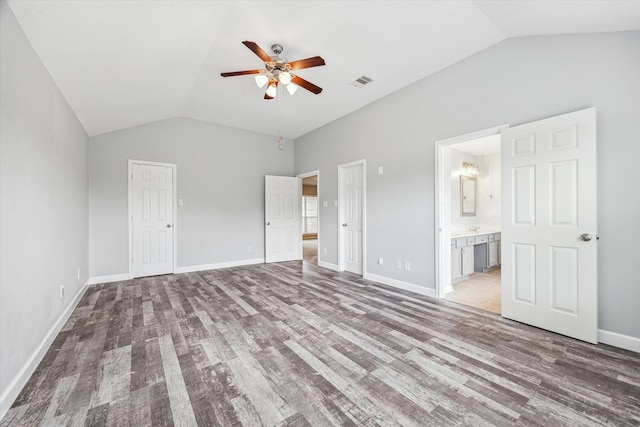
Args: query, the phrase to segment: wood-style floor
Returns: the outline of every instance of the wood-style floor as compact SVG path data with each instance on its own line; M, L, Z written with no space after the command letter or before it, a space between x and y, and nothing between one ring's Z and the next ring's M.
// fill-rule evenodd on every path
M438 301L368 282L351 275L331 272L300 261L140 279L90 287L1 425L226 426L313 426L536 425L543 426L640 425L640 355L604 345L594 346L503 319L498 315L449 302Z

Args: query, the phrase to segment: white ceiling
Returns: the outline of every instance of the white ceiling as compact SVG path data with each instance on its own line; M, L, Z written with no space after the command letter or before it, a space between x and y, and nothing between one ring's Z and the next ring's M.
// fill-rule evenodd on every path
M92 1L31 1L9 0L9 5L36 51L90 136L168 118L187 117L274 135L280 132L286 137L296 138L509 37L531 35L640 30L640 0L614 1L317 1L173 1L166 0ZM301 89L292 97L285 93L273 101L262 100L264 91L256 86L251 76L221 78L220 72L262 68L262 61L242 44L243 40L254 41L268 52L276 41L284 46L284 58L294 60L321 55L328 65L299 71L298 75L325 89L319 96ZM363 89L349 84L364 74L375 80Z

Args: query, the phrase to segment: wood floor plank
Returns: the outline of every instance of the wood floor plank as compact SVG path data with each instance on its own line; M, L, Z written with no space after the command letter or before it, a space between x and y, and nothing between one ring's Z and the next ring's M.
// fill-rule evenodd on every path
M159 338L159 342L162 361L164 369L165 377L174 425L181 426L191 426L196 425L195 415L192 409L183 375L178 360L178 356L173 343L172 337L168 335Z
M592 345L504 319L494 313L426 297L364 280L359 276L322 269L304 262L286 262L136 279L90 286L2 421L0 427L31 425L142 426L444 426L518 425L535 426L640 426L640 354L605 345Z

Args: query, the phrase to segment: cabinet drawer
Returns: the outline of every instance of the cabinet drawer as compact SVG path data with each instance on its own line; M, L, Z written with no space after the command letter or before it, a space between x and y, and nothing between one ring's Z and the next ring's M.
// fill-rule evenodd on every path
M475 240L475 244L487 243L488 239L488 236L486 235L482 235L480 236L476 236Z
M459 238L455 239L455 247L458 248L464 247L467 246L466 242L466 238Z
M451 247L452 249L456 247L456 244L455 239L452 239L451 242Z
M500 241L501 239L501 233L496 233L495 235L494 233L495 239L496 241Z
M488 236L488 241L491 242L495 241L495 234L492 234Z
M476 244L477 243L476 238L477 237L467 237L466 240L466 245L468 246L472 246Z

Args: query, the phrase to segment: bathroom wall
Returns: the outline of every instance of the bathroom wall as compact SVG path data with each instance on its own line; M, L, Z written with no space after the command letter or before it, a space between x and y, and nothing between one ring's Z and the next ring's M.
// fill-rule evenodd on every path
M500 176L500 154L495 154L476 156L451 148L451 234L467 230L471 227L478 226L482 229L500 230L500 191L501 187ZM460 176L463 172L462 165L464 161L477 164L480 170L480 175L476 177L477 181L476 188L476 216L460 216Z
M500 153L478 156L478 162L480 174L477 178L477 223L481 228L494 229L500 229L501 217L501 178Z

